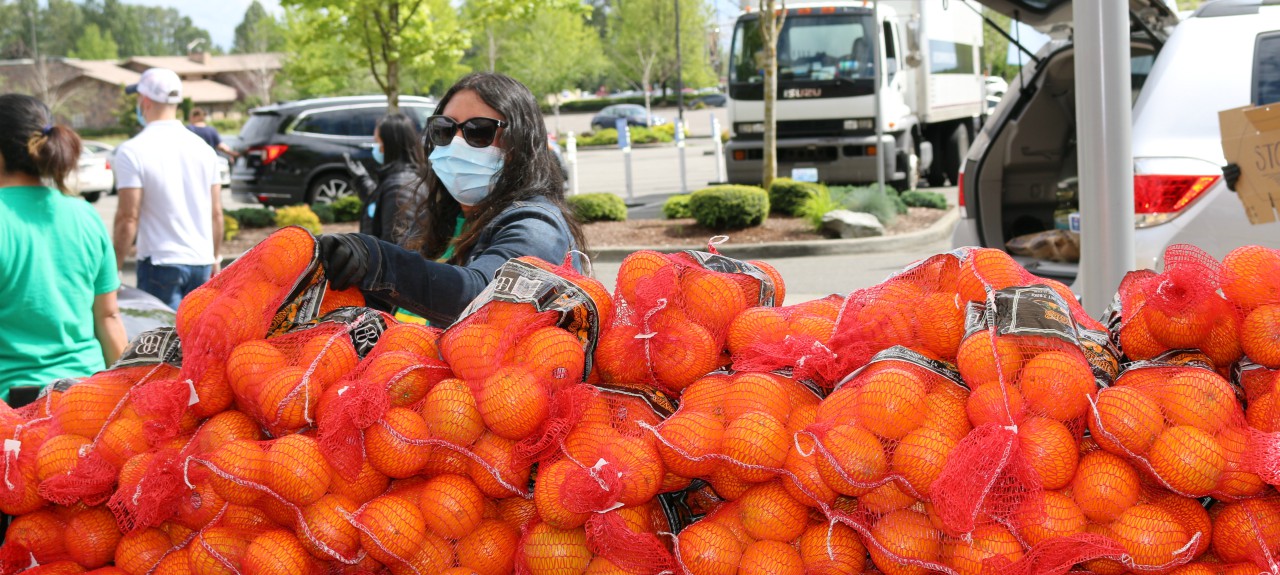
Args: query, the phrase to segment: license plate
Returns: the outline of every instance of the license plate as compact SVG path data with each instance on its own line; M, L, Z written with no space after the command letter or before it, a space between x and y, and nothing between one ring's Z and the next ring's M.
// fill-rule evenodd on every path
M1081 215L1077 212L1069 214L1069 229L1073 232L1080 233L1081 229Z
M815 166L810 168L793 168L791 171L791 177L793 180L805 182L818 182L818 170Z

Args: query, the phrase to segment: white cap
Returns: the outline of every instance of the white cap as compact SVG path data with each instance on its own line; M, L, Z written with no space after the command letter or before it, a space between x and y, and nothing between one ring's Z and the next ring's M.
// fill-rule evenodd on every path
M145 71L142 75L139 82L126 87L126 94L139 94L155 102L165 104L179 104L183 101L181 80L177 74L171 70L162 68L152 68Z

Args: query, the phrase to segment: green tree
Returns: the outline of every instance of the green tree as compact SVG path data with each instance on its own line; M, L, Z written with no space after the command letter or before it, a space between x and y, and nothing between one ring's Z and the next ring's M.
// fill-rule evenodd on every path
M475 40L481 44L476 52L484 55L484 70L497 71L501 30L506 24L525 22L537 14L558 9L590 9L576 0L467 0L463 7L463 15L468 29L482 31Z
M709 45L712 14L710 6L704 0L671 0L667 3L673 5L675 1L680 1L680 20L681 48L680 63L685 86L701 87L715 85L718 78L709 61L710 49ZM660 60L658 78L661 85L674 87L677 71L677 62L674 41L663 54ZM674 32L669 28L667 36ZM674 7L671 22L674 22Z
M288 55L277 79L277 99L290 99L361 94L375 92L379 89L366 66L351 66L348 60L358 56L352 48L337 38L316 33L316 28L327 23L328 16L315 9L287 9L282 26L285 40L284 50Z
M607 65L603 58L600 38L579 7L549 7L524 20L510 23L503 27L499 46L505 56L497 62L497 70L521 81L537 96L555 95L552 102L558 116L560 91L575 87L579 87L597 75Z
M285 49L285 38L279 22L269 13L265 9L258 0L254 0L246 11L242 21L236 28L232 52L239 53L278 52Z
M1010 45L1009 41L992 26L984 23L983 30L983 45L981 50L982 70L986 75L1002 77L1008 80L1012 79L1019 71L1017 66L1008 64L1008 52ZM982 13L1003 30L1012 33L1012 22L1010 18L998 12L984 8Z
M89 60L111 60L119 58L119 49L109 31L104 34L96 24L88 24L84 29L82 34L76 42L74 50L68 55L72 57Z
M666 30L671 30L674 19L674 7L670 0L614 0L609 19L608 53L612 64L620 79L633 84L644 92L646 112L651 110L651 97L653 82L661 67L663 54L670 42Z

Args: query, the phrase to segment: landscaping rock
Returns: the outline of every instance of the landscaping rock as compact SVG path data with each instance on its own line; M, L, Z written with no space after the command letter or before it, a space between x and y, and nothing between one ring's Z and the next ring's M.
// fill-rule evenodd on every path
M830 235L844 239L880 236L885 235L885 228L873 214L842 210L834 210L823 215L822 222L823 230Z

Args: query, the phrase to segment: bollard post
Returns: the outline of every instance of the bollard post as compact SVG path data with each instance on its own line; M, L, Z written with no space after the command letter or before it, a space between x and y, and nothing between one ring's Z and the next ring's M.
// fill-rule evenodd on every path
M578 161L576 139L575 135L573 131L569 131L567 135L566 148L567 161L570 169L570 189L571 195L579 195Z
M615 124L618 135L618 144L624 155L626 187L626 195L628 203L634 203L634 195L632 175L632 166L631 159L632 153L629 127L626 118L618 118Z
M687 149L685 140L683 119L676 119L674 136L679 153L680 179L680 190L681 194L688 194L688 189L687 184L686 153Z
M726 182L726 168L724 154L723 143L721 137L721 129L717 116L711 115L711 128L714 145L715 158L717 174L717 182Z

